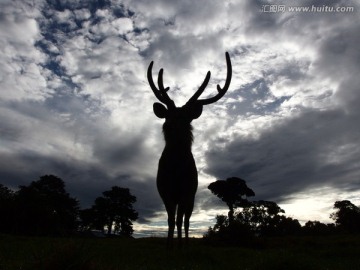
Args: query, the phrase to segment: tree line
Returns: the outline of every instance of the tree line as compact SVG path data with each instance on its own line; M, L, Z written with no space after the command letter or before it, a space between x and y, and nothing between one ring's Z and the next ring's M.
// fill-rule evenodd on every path
M132 226L132 222L138 218L138 213L133 209L133 205L136 201L136 197L131 194L129 189L116 186L112 187L111 190L104 191L101 196L96 198L91 208L85 209L80 209L79 202L76 198L71 197L65 188L65 182L59 177L52 175L43 175L38 181L33 181L27 186L19 186L19 191L14 191L5 186L0 183L0 232L4 233L28 235L65 236L76 234L80 232L88 232L92 230L98 230L110 234L114 233L125 236L131 236L133 232Z
M136 197L132 195L129 189L115 186L109 190L102 192L101 196L97 197L91 207L86 209L80 209L79 202L76 198L71 197L65 188L65 182L57 176L51 175L43 175L37 181L33 181L27 186L19 186L18 190L14 191L0 183L0 233L31 235L66 236L98 230L104 233L129 236L133 234L133 221L137 220L138 214L133 205L136 201ZM250 202L249 197L255 196L255 192L248 187L245 180L236 177L232 177L225 180L217 180L209 185L209 190L223 201L229 208L228 215L218 215L214 226L210 227L204 236L205 240L234 244L243 243L250 240L255 236L280 236L284 235L329 234L348 232L353 233L360 233L360 208L347 200L334 202L334 212L329 216L335 223L327 224L316 221L307 221L303 227L297 219L285 216L285 211L274 202L262 200Z
M240 178L232 177L225 180L217 180L209 185L208 189L228 206L229 210L228 215L220 215L216 216L216 222L214 226L209 228L204 238L211 243L234 244L247 244L254 240L254 237L269 236L304 235L326 235L338 233L360 233L360 208L356 206L348 200L338 201L334 202L334 212L329 216L336 223L325 224L318 221L308 221L302 227L297 219L285 216L285 211L274 202L262 200L256 201L250 201L249 198L255 196L255 192L246 185L246 181Z

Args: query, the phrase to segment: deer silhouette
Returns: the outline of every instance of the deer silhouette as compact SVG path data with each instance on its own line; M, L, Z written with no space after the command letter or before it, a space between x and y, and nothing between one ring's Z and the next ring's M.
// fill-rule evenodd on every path
M193 211L195 195L198 187L198 174L195 161L191 149L193 140L192 127L191 122L202 114L203 106L216 102L225 94L229 87L232 74L232 68L229 55L226 51L227 75L224 87L217 86L218 93L214 97L203 99L198 99L206 87L210 79L211 74L209 70L204 81L195 93L183 107L176 107L175 103L167 94L169 87L164 88L163 79L163 69L160 69L158 76L158 86L155 85L152 76L153 60L149 65L147 73L147 77L151 88L156 97L161 103L155 102L153 105L153 110L155 115L160 118L165 118L165 122L163 125L163 131L165 142L165 146L159 161L157 177L157 188L167 211L168 219L168 229L167 246L171 248L173 244L174 229L176 223L177 229L179 246L181 246L182 232L182 224L184 218L185 239L188 243L189 231L189 221Z

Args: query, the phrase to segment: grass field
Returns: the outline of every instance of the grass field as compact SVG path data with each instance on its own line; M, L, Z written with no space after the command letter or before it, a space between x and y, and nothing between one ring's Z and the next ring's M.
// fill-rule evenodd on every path
M46 269L50 270L65 269L162 269L214 269L218 270L233 269L318 269L360 269L360 236L335 236L271 238L261 241L261 247L254 248L214 247L205 245L201 239L191 239L189 246L180 250L176 249L169 251L165 249L165 239L158 238L126 239L63 238L27 237L0 235L0 270L23 269Z

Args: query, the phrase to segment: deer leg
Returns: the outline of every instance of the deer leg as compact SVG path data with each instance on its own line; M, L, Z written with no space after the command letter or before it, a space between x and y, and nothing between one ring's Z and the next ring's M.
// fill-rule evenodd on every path
M189 230L190 220L189 222L193 209L193 203L188 207L187 211L185 211L184 225L185 233L185 240L186 244L188 244L189 234Z
M178 243L180 247L182 244L182 227L184 214L184 210L182 206L183 205L179 205L177 211L177 215L176 222L178 234Z
M173 238L175 226L175 221L176 205L170 205L172 206L166 205L166 209L168 216L168 229L167 246L168 248L172 248L173 246Z
M189 221L190 217L186 215L185 216L184 224L185 232L185 239L186 243L188 243L189 231L189 223L190 223Z

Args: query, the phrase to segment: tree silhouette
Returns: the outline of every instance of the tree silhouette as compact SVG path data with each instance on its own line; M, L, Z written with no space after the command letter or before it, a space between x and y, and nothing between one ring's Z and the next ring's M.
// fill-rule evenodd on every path
M218 180L212 183L208 187L208 189L226 203L229 208L228 216L230 225L234 220L234 209L237 207L243 207L249 203L246 197L255 196L254 191L247 186L245 180L236 177L232 177L225 180Z
M256 232L262 234L266 231L274 230L276 226L280 223L281 218L280 214L286 212L278 206L275 202L261 200L257 201L251 203L251 205L245 206L242 211L241 211L236 215L236 219L242 223L247 224Z
M112 232L113 225L114 227L114 232L125 236L129 236L133 234L132 222L138 218L138 213L133 209L133 205L136 201L136 197L131 194L129 189L115 186L110 190L103 192L103 196L96 198L93 206L89 209L82 210L80 214L82 221L83 227L89 229L99 229L103 231L105 226L107 227L109 236Z
M34 181L28 186L20 186L20 190L17 192L16 201L16 207L17 211L16 216L16 231L20 233L42 235L64 235L74 232L77 226L76 221L78 214L78 201L75 199L70 197L65 188L65 184L63 180L53 175L43 175L38 181Z
M240 246L256 244L255 236L272 236L295 235L301 233L301 226L298 220L282 215L285 212L274 202L260 200L262 201L248 202L243 207L242 211L237 212L232 222L230 222L230 217L223 215L216 215L216 223L213 227L209 227L208 231L204 236L204 238L208 243L224 245L240 245Z
M80 220L79 229L81 231L88 231L92 229L98 230L104 232L104 224L106 224L105 218L99 215L99 213L96 213L94 207L86 209L84 209L79 211Z
M299 232L301 228L301 226L298 220L290 218L284 216L285 211L274 202L270 201L259 200L261 201L255 201L248 205L243 208L236 216L236 220L241 223L249 225L253 231L260 235L274 235L293 234Z
M314 235L327 235L335 232L335 225L333 224L325 224L315 220L316 221L310 221L310 220L306 222L302 229L305 234Z
M0 185L0 232L8 233L12 230L15 212L14 211L15 192L1 184Z
M356 206L349 201L348 200L344 200L342 201L336 201L334 204L334 209L338 210L330 215L331 216L329 217L336 221L335 222L338 227L343 230L351 232L360 232L360 208Z
M207 232L204 236L206 242L217 245L233 245L238 246L249 245L253 241L254 235L249 225L247 224L241 223L235 220L231 223L229 221L229 217L225 215L216 215L216 222L214 226L209 228Z

